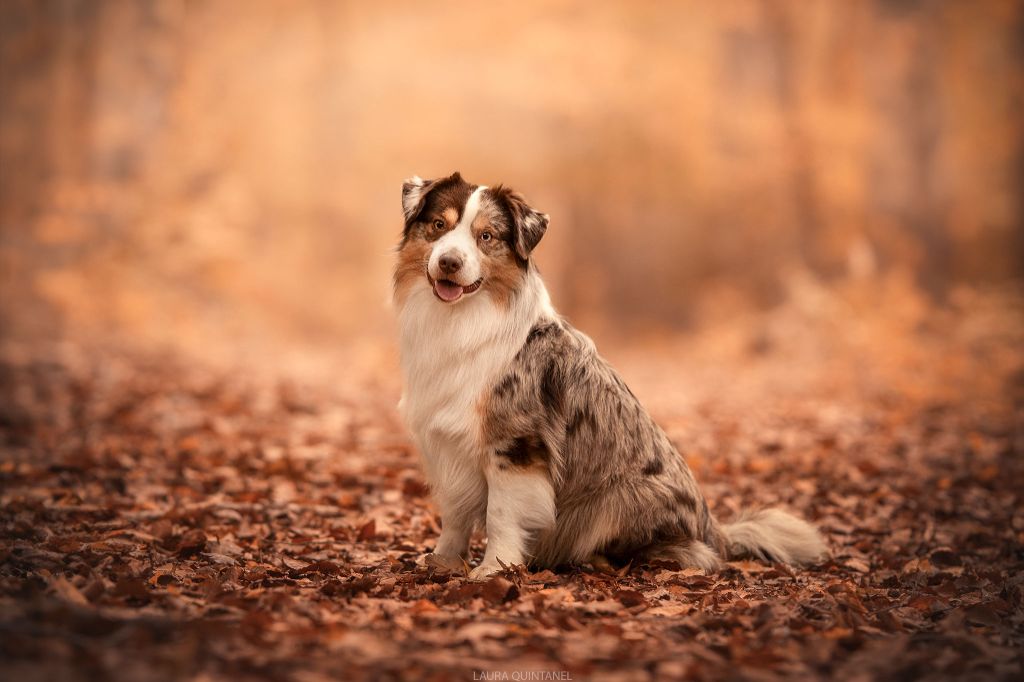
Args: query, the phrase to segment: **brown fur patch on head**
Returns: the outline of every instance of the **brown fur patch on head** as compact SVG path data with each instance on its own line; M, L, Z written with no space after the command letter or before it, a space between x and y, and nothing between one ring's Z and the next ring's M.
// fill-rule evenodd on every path
M395 303L402 305L416 282L425 277L431 249L430 245L458 223L468 199L476 186L466 182L456 171L450 176L430 181L414 178L403 184L403 209L406 220L402 238L398 248L398 256L393 277ZM437 220L443 221L443 226L439 229L434 225Z
M439 218L445 221L446 227L450 228L450 227L455 225L459 222L460 210L453 206L446 206L444 209L438 212Z
M448 177L429 181L420 181L423 185L419 187L413 185L411 190L407 191L408 183L403 186L403 204L406 219L403 237L403 244L411 238L422 237L433 241L445 232L432 229L433 222L438 219L445 220L445 231L453 228L458 222L469 198L476 186L465 181L457 171Z

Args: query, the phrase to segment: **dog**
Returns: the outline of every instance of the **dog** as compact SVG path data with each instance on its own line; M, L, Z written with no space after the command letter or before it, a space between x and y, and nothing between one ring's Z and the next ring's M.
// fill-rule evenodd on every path
M489 187L466 182L458 172L435 180L407 179L401 188L404 223L393 280L404 388L399 408L420 453L428 485L441 514L441 535L426 564L451 568L466 567L472 530L482 525L487 536L485 555L469 577L480 579L514 565L546 567L585 562L595 557L618 562L664 559L711 571L725 560L748 557L791 564L811 564L827 554L823 540L811 525L777 508L753 512L728 525L714 518L687 464L620 377L597 352L592 341L555 312L532 255L546 231L550 217L532 208L520 193L504 185Z

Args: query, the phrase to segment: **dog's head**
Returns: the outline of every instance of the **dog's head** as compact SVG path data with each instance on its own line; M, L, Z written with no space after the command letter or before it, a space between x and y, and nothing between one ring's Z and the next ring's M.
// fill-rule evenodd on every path
M518 192L500 185L492 188L468 183L457 173L431 181L413 177L403 184L402 197L405 225L395 275L396 298L400 301L419 284L431 288L437 299L446 304L454 304L480 292L488 292L496 302L506 302L522 282L528 269L530 256L546 230L549 216L532 209Z

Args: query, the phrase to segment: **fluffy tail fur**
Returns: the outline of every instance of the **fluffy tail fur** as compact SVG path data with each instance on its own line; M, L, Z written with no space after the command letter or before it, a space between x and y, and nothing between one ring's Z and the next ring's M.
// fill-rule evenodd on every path
M816 562L827 554L827 547L817 530L805 521L779 509L767 509L743 515L735 522L721 526L725 541L728 560L751 557L765 561L792 564L808 564Z

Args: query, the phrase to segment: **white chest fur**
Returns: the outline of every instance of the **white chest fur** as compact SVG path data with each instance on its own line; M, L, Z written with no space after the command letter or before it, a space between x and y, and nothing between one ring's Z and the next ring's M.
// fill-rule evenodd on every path
M436 300L428 285L412 291L399 313L401 363L405 384L399 407L423 456L429 482L436 486L441 471L446 469L443 459L480 460L484 453L485 436L482 432L478 404L500 377L525 341L531 327L540 315L551 310L548 297L538 277L534 277L510 308L497 307L485 292L455 305L446 305Z

